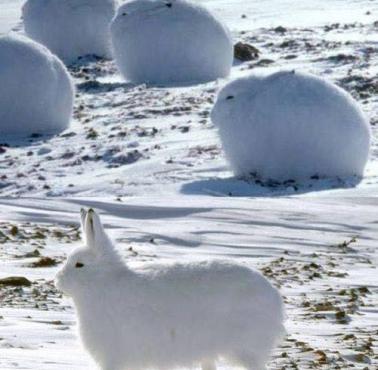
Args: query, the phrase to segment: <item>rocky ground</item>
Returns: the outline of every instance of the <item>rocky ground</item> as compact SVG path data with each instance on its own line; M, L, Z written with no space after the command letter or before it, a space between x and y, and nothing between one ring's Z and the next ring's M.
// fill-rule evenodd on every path
M206 179L232 176L225 164L216 132L209 118L209 114L218 90L226 81L221 81L200 85L164 88L124 83L117 73L113 62L88 58L71 67L70 71L74 77L77 88L74 121L70 129L58 136L47 140L36 133L30 140L19 142L4 139L0 144L0 177L1 195L22 196L110 195L119 197L156 192L157 184L184 191L190 183ZM251 60L242 62L238 61L233 69L233 78L253 72L267 72L281 68L305 70L327 77L350 92L362 104L374 131L378 120L378 106L377 97L378 87L377 70L378 48L373 36L378 32L378 23L333 24L313 29L279 27L235 34L235 39L253 46L253 52L240 57ZM374 139L371 164L364 185L376 185L377 181L375 170L370 168L376 164L377 145ZM349 178L332 184L317 181L306 184L302 190L307 191L309 187L334 187L354 185ZM257 183L256 192L265 192L264 185L278 185ZM299 184L293 190L301 190Z
M285 183L264 183L257 179L235 179L227 167L216 132L208 116L218 90L226 81L219 81L202 85L164 88L129 84L121 81L113 62L88 58L70 67L77 88L74 118L71 128L56 137L46 138L36 134L21 143L2 138L0 146L0 201L2 208L0 231L0 369L87 369L93 366L76 343L76 323L71 301L61 295L53 286L53 277L70 250L79 244L80 234L77 224L77 204L96 207L107 215L107 225L119 242L123 256L131 263L164 258L220 257L233 258L257 268L281 289L286 301L288 336L274 354L269 369L378 369L378 315L377 247L378 231L376 218L377 168L377 142L375 138L366 178L356 188L353 179L324 180L315 178L305 184ZM267 72L282 68L306 70L326 77L348 90L361 104L371 123L375 137L378 121L378 47L377 43L378 21L338 23L323 26L294 28L279 26L248 31L234 31L235 41L245 43L237 49L239 60L235 62L232 78L254 72ZM294 198L273 199L277 195L289 195ZM238 198L253 195L273 198ZM334 188L349 189L344 192L331 192ZM20 196L36 199L31 204ZM240 17L248 22L248 15Z

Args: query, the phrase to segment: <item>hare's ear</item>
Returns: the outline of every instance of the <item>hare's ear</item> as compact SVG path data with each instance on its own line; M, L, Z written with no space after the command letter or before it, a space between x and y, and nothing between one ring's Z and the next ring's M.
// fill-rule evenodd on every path
M104 229L102 225L99 217L97 213L93 209L89 209L86 214L84 227L86 239L87 246L94 250L97 254L105 254L109 252L113 251L113 246Z
M81 208L80 211L80 217L81 229L83 237L84 242L87 244L87 240L86 233L85 224L87 213L87 211L83 208Z
M87 213L87 211L83 208L82 207L80 211L81 223L81 227L83 232L85 233L85 221Z

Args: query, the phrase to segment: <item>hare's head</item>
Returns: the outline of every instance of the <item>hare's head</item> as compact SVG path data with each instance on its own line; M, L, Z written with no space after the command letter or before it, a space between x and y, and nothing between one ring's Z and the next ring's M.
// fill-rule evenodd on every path
M58 272L55 282L58 289L71 296L78 294L82 295L83 290L90 290L96 284L95 282L105 277L112 271L123 265L122 261L116 252L112 243L104 230L99 217L93 209L86 211L82 208L81 213L81 222L85 245L75 250L68 258L62 269Z

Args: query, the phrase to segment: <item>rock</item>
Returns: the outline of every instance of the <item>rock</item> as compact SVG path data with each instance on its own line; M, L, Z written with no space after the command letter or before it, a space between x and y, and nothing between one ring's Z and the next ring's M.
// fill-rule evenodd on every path
M35 251L29 252L27 253L22 256L19 257L21 258L35 258L40 256L40 253L38 249L33 250Z
M31 283L27 278L23 277L15 276L11 276L13 277L8 277L1 279L0 280L0 286L4 286L21 287L21 286L30 287L31 285Z
M287 32L287 28L286 28L282 26L279 26L277 27L273 30L277 33L285 33Z
M14 226L11 227L10 233L12 236L16 236L17 235L19 230L18 231L18 227L14 225Z
M98 137L98 133L95 129L91 128L88 131L88 133L86 137L88 139L94 140Z
M58 263L59 262L54 259L49 257L41 257L39 260L31 264L31 266L36 268L39 267L49 267L56 266Z
M335 62L341 62L350 63L355 61L358 60L358 57L354 55L350 55L341 53L340 54L334 55L328 57L328 60Z
M258 49L248 43L238 42L234 47L234 57L239 60L244 62L245 61L250 61L258 59L260 53Z
M262 59L260 60L253 65L256 66L263 67L274 63L275 63L275 61L270 59Z

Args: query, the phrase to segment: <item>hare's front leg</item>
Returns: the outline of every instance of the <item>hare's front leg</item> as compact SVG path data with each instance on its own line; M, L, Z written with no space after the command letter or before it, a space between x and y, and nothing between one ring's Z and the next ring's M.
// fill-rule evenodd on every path
M216 365L214 360L204 360L203 362L202 360L201 366L202 370L216 370Z

